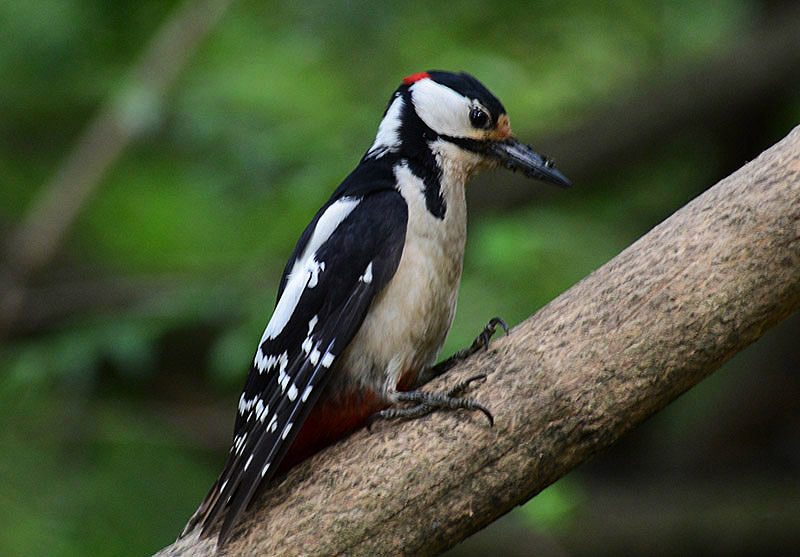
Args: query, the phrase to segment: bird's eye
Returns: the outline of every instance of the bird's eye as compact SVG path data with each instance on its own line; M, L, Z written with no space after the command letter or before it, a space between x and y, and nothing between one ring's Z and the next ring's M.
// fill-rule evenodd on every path
M485 129L489 127L491 123L489 115L482 109L478 107L473 107L470 112L469 116L471 124L476 128L481 129Z

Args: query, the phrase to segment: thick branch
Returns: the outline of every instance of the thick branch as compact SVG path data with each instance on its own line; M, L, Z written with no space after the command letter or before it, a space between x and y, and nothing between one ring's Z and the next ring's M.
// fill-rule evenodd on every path
M454 369L444 381L451 382L479 371L492 371L487 382L469 393L494 411L496 426L488 428L482 415L443 412L421 420L380 425L371 435L363 430L293 470L286 479L263 494L225 552L230 555L338 554L359 555L432 555L446 549L526 500L599 451L707 376L729 358L800 307L800 126L776 146L681 209L606 265L600 268L491 346L489 351ZM215 543L188 538L162 551L160 555L212 555Z

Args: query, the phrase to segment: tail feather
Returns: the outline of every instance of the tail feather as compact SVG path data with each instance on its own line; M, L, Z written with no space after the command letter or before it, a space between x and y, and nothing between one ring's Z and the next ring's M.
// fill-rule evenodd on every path
M214 507L220 496L220 479L218 478L214 483L200 505L190 518L180 535L179 538L183 538L193 531L199 525L205 523L211 511ZM224 517L223 513L215 519L214 523L206 525L201 531L200 537L205 538L209 537L215 523L219 522Z

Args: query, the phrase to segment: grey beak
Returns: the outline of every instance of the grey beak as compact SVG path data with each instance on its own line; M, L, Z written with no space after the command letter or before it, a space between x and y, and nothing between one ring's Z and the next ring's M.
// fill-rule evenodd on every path
M503 141L490 142L486 153L499 160L509 169L522 171L525 176L562 187L568 187L572 184L560 171L555 168L551 159L544 157L533 151L531 147L520 142L513 137Z

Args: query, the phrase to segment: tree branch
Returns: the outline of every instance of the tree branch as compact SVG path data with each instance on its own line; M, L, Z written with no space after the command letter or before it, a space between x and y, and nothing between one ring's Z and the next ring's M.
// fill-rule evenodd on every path
M758 158L701 195L620 254L496 342L486 352L453 369L434 389L481 371L491 371L487 381L469 394L494 412L496 427L488 428L482 415L442 413L410 422L382 424L370 434L363 430L302 464L258 499L224 553L230 555L264 554L431 555L441 552L525 501L671 402L800 306L800 127ZM214 555L214 541L189 537L161 551L160 556Z

